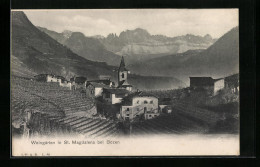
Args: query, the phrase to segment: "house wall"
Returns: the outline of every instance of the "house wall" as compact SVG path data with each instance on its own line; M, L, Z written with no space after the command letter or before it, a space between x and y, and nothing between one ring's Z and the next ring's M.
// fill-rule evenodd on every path
M72 87L72 89L82 89L80 88L85 89L86 89L86 82L85 82L82 84L75 83L75 81L73 81L71 85Z
M116 97L116 95L115 94L111 94L112 104L115 104L123 102L122 101L122 97Z
M103 89L103 88L96 87L95 90L95 96L97 97L102 95Z
M132 87L126 87L126 90L131 91L132 91Z
M59 82L57 78L49 75L47 75L47 82Z
M121 109L120 113L122 118L124 119L127 117L129 117L129 119L132 119L136 117L140 116L145 113L145 108L148 115L147 118L149 117L149 113L154 116L154 115L158 116L159 115L158 106L158 99L154 97L134 97L132 101L132 106L122 106ZM144 102L147 101L147 103ZM152 102L152 103L149 102L153 101ZM146 116L145 117L146 119Z
M71 86L72 86L70 82L68 82L64 81L66 82L61 83L63 82L59 82L59 84L60 86L69 88L69 90L71 90Z
M224 79L220 79L222 80L219 80L215 82L214 83L214 95L216 95L217 94L219 90L223 89L225 86Z

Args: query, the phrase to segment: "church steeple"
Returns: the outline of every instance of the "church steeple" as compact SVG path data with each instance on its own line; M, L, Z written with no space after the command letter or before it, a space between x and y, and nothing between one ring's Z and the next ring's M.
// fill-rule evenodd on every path
M119 71L128 71L125 67L124 57L122 55L120 66L119 67Z
M127 80L128 76L129 70L127 70L125 66L124 57L122 56L120 65L118 71L118 87L121 88L126 88L126 89L131 91L131 88L132 86L128 84Z

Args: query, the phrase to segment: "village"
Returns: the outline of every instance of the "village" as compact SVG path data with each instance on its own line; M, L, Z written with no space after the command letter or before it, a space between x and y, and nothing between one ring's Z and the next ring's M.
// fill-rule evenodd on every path
M72 91L80 90L84 92L86 96L95 99L96 111L92 115L98 115L104 119L108 118L117 119L123 121L140 121L152 119L159 116L163 113L168 114L172 113L173 108L172 105L173 98L169 96L167 97L160 97L156 95L156 93L138 90L133 90L133 85L128 84L128 75L130 72L126 67L124 57L122 57L117 73L118 78L117 85L112 81L110 76L101 75L98 80L88 80L86 76L76 76L67 81L64 77L51 74L40 74L35 76L34 80L39 82L54 83L58 83L60 87L64 87ZM227 77L214 79L211 77L190 77L190 86L182 90L188 93L201 92L210 97L216 96L222 89L229 89L233 93L239 94L238 73Z

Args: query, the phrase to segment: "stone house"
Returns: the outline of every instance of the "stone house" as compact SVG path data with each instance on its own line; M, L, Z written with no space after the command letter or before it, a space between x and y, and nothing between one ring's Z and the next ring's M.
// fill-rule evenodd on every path
M96 80L88 81L86 87L86 93L90 96L97 97L102 96L103 89L105 88L110 89L108 88L113 88L115 85L116 84L109 79L104 79L102 80Z
M212 77L190 77L190 89L194 91L204 91L208 94L210 95L214 95L218 94L218 91L222 89L224 89L225 85L224 82L224 78L213 79Z
M133 120L133 119L142 117L145 119L151 119L160 115L158 108L158 99L157 97L146 93L141 92L137 92L128 96L123 99L122 104L120 110L120 117L125 120Z
M70 79L71 85L72 90L81 89L86 89L87 79L88 78L84 77L80 76L82 77L74 77Z
M67 81L64 77L56 75L50 74L40 74L35 76L34 75L34 79L37 81L42 82L52 82L57 83L60 85L58 86L69 88L71 91L71 85L70 81Z

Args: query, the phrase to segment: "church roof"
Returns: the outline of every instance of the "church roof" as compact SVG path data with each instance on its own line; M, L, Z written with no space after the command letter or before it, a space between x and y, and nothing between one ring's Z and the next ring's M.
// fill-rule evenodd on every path
M118 87L132 87L132 85L131 85L125 80L121 81L120 81L118 85Z
M125 66L124 57L122 56L121 62L118 70L121 71L130 71L125 68Z

